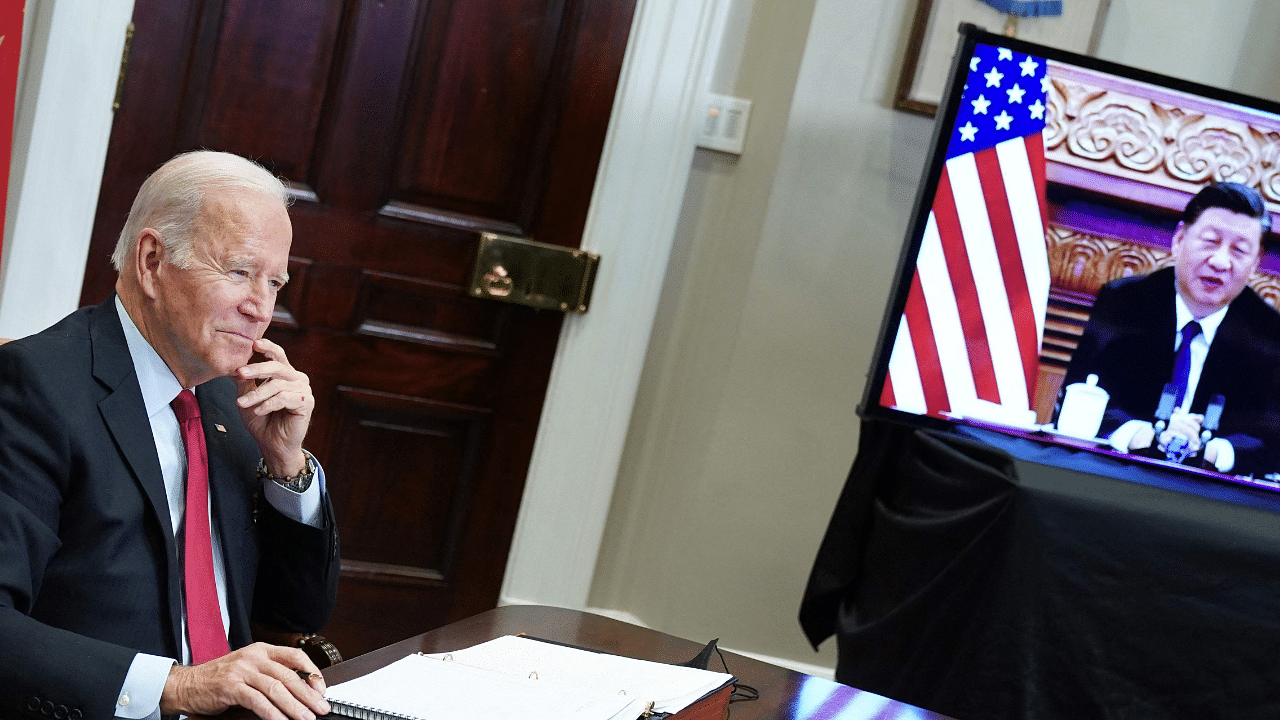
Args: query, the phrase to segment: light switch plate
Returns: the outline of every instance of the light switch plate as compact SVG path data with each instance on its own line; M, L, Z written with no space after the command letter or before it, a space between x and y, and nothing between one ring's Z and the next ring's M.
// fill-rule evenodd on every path
M747 99L712 93L708 93L705 114L699 127L696 144L701 147L740 155L743 151L745 137L752 101Z

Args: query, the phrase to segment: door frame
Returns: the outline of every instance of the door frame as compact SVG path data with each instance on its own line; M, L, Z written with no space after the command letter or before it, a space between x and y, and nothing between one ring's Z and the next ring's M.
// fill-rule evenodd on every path
M602 255L590 312L566 318L557 350L499 602L544 604L579 609L586 608L644 364L693 159L695 133L732 0L638 0L581 247Z
M77 308L113 117L112 109L126 29L131 20L134 0L26 0L8 194L0 294L0 337L23 337L53 324Z
M582 609L586 607L632 413L694 154L694 132L732 0L638 0L581 247L603 255L590 312L567 317L559 342L501 592L500 603L537 603ZM77 307L112 121L110 109L126 26L132 16L133 0L28 0L14 144L0 303L0 336L21 336L48 326Z

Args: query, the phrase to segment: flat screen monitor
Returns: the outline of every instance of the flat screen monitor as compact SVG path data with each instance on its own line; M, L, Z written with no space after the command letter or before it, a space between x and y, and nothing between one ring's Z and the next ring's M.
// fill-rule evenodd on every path
M1273 220L1280 211L1280 106L1271 102L984 32L963 25L952 69L861 408L862 415L929 425L968 425L1261 488L1280 490L1280 411L1280 251Z

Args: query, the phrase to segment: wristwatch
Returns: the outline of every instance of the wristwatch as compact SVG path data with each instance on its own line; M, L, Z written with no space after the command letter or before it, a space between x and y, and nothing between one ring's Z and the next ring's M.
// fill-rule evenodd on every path
M299 494L305 492L313 482L316 471L316 465L313 457L310 452L303 450L305 461L303 470L298 475L281 477L269 475L265 462L265 458L260 459L256 475L259 480L268 479L286 489Z

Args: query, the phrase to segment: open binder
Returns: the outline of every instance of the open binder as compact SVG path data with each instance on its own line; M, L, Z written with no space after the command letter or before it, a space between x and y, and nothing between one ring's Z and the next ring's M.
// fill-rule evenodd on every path
M504 636L472 647L448 653L410 655L362 677L330 687L326 694L334 713L364 720L426 720L461 717L476 720L519 717L523 720L636 720L640 718L671 718L675 720L724 720L736 678L729 674L614 655L523 636Z

